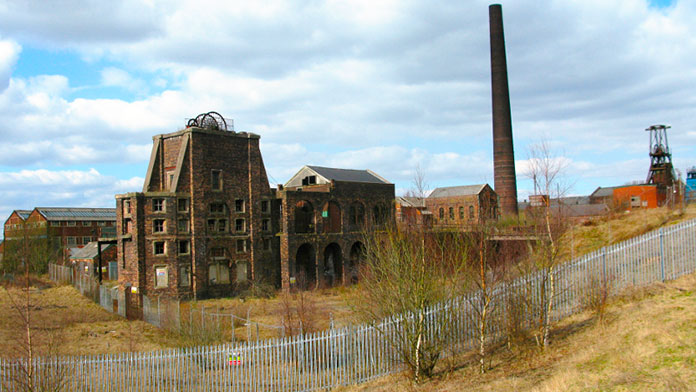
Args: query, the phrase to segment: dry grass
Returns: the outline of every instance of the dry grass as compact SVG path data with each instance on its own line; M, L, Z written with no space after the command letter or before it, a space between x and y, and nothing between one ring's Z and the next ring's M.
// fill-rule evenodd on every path
M33 326L38 344L39 352L46 351L48 346L52 346L52 352L61 355L97 354L134 351L147 351L177 346L177 337L141 321L127 321L104 310L96 304L84 297L71 286L50 287L46 281L30 288L31 297ZM22 325L16 312L12 307L7 293L22 301L24 292L17 288L0 289L0 352L10 355L22 337Z
M600 219L572 227L561 241L565 246L562 250L561 259L568 260L573 256L578 257L603 247L632 238L663 226L667 226L691 219L696 217L696 205L692 204L682 211L669 209L665 207L645 210L638 210L622 213L614 213Z
M283 300L283 295L278 294L272 298L228 298L212 299L186 303L182 303L182 318L185 322L188 307L198 308L204 307L207 312L233 314L244 319L248 316L253 322L276 326L283 326L283 317L287 314ZM305 296L312 304L312 310L314 314L314 330L329 329L332 319L336 328L356 321L349 305L351 297L359 295L359 286L351 286L307 291ZM260 327L259 332L260 339L275 338L279 336L280 330ZM246 326L241 322L236 324L235 335L238 339L245 340L247 335ZM256 337L254 329L252 338ZM198 314L194 311L194 315Z
M690 275L668 284L656 284L646 289L629 291L612 300L604 323L598 323L590 311L566 319L554 329L551 346L546 353L541 353L530 344L512 349L499 348L492 358L491 369L484 375L478 374L478 367L473 357L460 368L450 373L441 373L437 379L415 387L401 375L387 377L359 386L337 389L344 392L405 390L424 391L578 391L590 390L613 391L696 391L696 275Z

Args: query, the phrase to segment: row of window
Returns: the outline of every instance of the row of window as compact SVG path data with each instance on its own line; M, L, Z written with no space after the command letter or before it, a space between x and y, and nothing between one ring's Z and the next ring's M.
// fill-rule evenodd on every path
M468 219L471 220L475 219L475 209L473 205L468 206ZM459 206L458 211L459 219L462 220L466 219L465 216L465 206ZM448 207L448 215L449 219L454 220L455 218L455 211L454 207ZM443 207L439 207L439 219L445 219L445 210Z
M167 241L153 241L153 254L157 256L163 256L168 254ZM177 251L177 255L189 255L191 250L190 240L176 240ZM247 239L236 239L236 254L242 254L247 252ZM224 248L212 248L210 254L212 258L216 258L225 257ZM264 238L262 243L264 251L271 251L271 238Z
M227 233L229 230L227 218L211 218L207 220L207 230L208 234ZM156 234L163 234L167 233L167 219L152 219L152 232ZM242 218L234 220L234 232L240 233L244 233L247 231L246 220ZM179 233L189 233L190 227L189 219L178 219L178 224L177 228ZM261 230L264 232L270 232L270 219L267 218L262 220ZM126 233L130 232L130 220L126 220Z
M107 226L111 226L114 224L110 221L50 221L50 226L53 227L77 227L75 226L91 227L95 225L102 227ZM40 221L38 222L32 222L26 223L26 228L31 228L46 227L46 221ZM12 230L21 229L25 226L22 224L9 224L5 225L5 230Z
M79 237L73 236L70 236L66 237L66 246L86 245L94 240L93 239L93 238L89 236Z
M230 284L230 267L227 260L215 260L208 264L208 281L210 285L226 284ZM155 266L155 288L167 288L169 285L169 266ZM178 285L182 287L189 287L191 283L190 265L179 265ZM238 283L247 281L248 277L248 261L238 261L235 263L236 277L236 282Z

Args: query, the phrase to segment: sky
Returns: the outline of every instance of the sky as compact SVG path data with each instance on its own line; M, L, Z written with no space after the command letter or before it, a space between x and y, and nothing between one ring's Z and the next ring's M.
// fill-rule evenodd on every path
M398 195L411 189L415 171L420 167L430 188L493 182L488 1L396 0L214 1L196 0L47 0L37 3L20 0L0 1L0 137L0 216L4 222L12 210L46 206L113 207L115 194L142 190L154 134L173 132L184 127L187 119L212 110L234 120L235 130L261 134L261 149L271 184L285 183L303 164L372 170L394 183ZM525 173L530 147L543 141L565 166L564 177L570 195L590 194L595 188L645 180L649 164L647 126L667 123L674 165L683 173L696 163L696 23L696 2L681 0L541 0L502 2L505 31L519 197L523 201L534 188Z

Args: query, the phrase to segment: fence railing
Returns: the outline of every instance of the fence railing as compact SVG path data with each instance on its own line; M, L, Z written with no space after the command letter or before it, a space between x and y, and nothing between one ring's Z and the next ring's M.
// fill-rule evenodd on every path
M155 391L295 391L328 390L340 385L354 384L401 370L402 366L397 358L398 336L413 315L393 316L376 325L351 326L298 336L285 337L263 341L151 352L58 358L53 360L37 359L34 365L39 370L33 374L65 374L66 390ZM617 290L675 278L696 270L696 220L691 220L607 247L559 266L555 272L556 294L553 298L552 319L558 320L581 309L593 282L599 279L612 282L612 287ZM478 341L473 307L480 303L480 293L472 293L458 299L431 307L425 313L428 340L443 334L448 337L443 350L445 355L474 348ZM515 296L524 295L528 298L539 298L529 293L542 291L548 283L548 276L540 271L494 287L492 291L493 301L486 334L493 340L505 337L505 318ZM22 363L0 360L0 392L18 390L11 381L21 375ZM524 306L540 306L541 300L527 302Z

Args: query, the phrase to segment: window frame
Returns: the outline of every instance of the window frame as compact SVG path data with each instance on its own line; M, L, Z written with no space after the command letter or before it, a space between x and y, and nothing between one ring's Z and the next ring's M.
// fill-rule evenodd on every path
M166 204L164 199L162 198L153 198L152 200L151 198L152 203L151 205L153 214L154 213L162 213L166 212Z
M190 208L190 203L188 198L178 198L177 201L177 211L181 213L185 213L189 212ZM184 207L182 210L182 203L183 202Z
M153 241L152 244L152 252L153 256L166 256L167 252L167 250L166 241ZM162 245L162 251L158 253L158 245Z
M155 282L154 288L157 289L162 289L167 288L169 287L168 270L168 266L166 265L155 265L154 268L155 274L154 276L155 280L154 284ZM159 278L159 273L158 275L159 270L163 270L164 272L164 281L162 285Z
M166 232L166 219L153 219L152 222L152 233L155 234L165 234Z
M180 256L186 255L190 255L191 253L191 247L190 240L177 240L177 254ZM182 245L186 243L186 249L183 253L182 251Z

